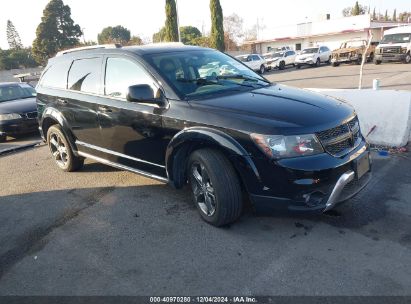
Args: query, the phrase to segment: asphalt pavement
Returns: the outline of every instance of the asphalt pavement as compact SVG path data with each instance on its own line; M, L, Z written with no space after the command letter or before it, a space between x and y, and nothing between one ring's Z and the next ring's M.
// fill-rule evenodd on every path
M411 295L411 154L386 157L373 156L374 178L366 190L340 208L335 216L284 216L274 215L257 217L248 209L237 223L222 229L215 228L202 221L192 203L188 189L179 191L155 181L88 161L82 171L74 173L62 173L52 161L46 146L0 157L0 295L241 295Z

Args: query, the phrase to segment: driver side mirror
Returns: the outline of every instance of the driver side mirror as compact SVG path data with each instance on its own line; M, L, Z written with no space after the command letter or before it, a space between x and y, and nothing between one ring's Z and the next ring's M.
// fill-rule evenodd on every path
M141 84L143 85L135 85L128 87L127 101L132 102L143 103L152 104L156 104L162 107L165 103L163 99L164 98L156 98L153 90L150 86L146 84Z

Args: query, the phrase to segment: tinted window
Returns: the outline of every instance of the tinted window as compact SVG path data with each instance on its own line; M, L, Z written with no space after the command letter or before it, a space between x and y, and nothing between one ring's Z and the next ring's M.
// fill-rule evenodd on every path
M70 67L71 63L71 61L68 61L64 62L57 62L52 64L44 73L40 82L41 86L57 88L64 89L66 89L67 81L67 72Z
M72 65L69 72L68 81L68 88L71 90L79 91L87 93L93 93L98 94L99 92L100 84L101 58L91 58L89 59L85 59L75 60Z
M254 55L252 56L253 60L254 61L259 61L260 59L258 55Z
M30 85L24 84L20 84L22 85L8 85L0 86L0 103L2 102L19 99L31 98L37 95L34 89Z
M108 58L107 63L105 81L105 95L113 97L117 97L126 98L128 92L128 88L133 85L147 84L151 86L156 93L157 88L155 87L153 78L139 65L127 59L121 58ZM176 74L182 73L182 69L177 68L173 71Z

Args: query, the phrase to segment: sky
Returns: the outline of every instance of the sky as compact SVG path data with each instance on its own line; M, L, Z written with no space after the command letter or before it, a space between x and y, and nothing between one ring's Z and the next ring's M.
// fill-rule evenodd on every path
M164 24L165 18L164 6L166 0L117 0L113 1L81 0L62 0L71 7L73 20L83 29L86 40L97 41L97 35L104 27L120 25L124 26L130 30L132 35L137 35L145 39L151 39L153 33L157 32ZM353 6L355 0L255 0L251 1L241 0L220 0L224 15L236 14L243 18L245 27L250 28L257 23L264 25L267 29L319 19L323 15L330 13L332 19L342 17L342 9L348 6ZM12 21L21 37L24 46L30 46L35 37L36 26L41 22L42 12L49 0L0 0L0 48L7 49L8 45L6 37L6 26L8 18ZM195 26L202 32L209 32L210 23L209 0L178 0L180 26L190 25ZM398 12L405 11L411 11L411 0L365 0L359 2L383 13L388 9L390 16L396 7Z

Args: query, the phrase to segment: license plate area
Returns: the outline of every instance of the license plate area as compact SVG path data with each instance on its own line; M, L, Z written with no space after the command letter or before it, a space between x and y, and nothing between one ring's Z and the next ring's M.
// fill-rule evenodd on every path
M361 179L366 173L370 171L370 158L369 153L366 153L354 161L354 167L355 175L357 180Z

